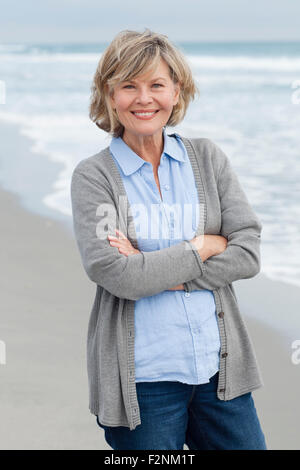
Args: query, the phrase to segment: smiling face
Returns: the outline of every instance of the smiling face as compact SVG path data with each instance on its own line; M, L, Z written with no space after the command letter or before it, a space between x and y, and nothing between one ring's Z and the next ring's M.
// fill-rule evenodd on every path
M141 75L130 81L121 82L114 87L113 95L110 97L112 107L115 109L119 120L124 127L124 132L123 137L127 134L133 134L136 136L149 136L157 133L161 134L163 126L167 123L172 112L173 106L177 104L180 91L180 86L172 81L167 63L161 59L158 67L154 71ZM149 115L141 115L141 113L152 113Z

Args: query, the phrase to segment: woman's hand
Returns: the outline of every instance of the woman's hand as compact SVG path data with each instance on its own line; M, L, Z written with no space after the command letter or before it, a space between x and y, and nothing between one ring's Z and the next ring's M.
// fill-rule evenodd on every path
M222 253L226 250L227 246L227 239L224 237L220 235L205 235L207 238L214 256L216 256Z
M106 236L109 240L111 246L114 246L118 248L120 253L124 254L125 256L129 256L131 255L140 253L140 251L134 248L130 242L126 237L120 230L116 229L115 228L116 233L120 236L118 237L117 237L110 235Z
M201 236L195 237L191 240L197 247L200 255L203 261L204 261L210 257L218 255L225 251L227 247L227 240L225 237L218 235L203 235L201 240ZM167 290L184 290L183 283L172 288Z
M220 235L212 235L206 234L204 235L197 236L190 240L196 247L203 261L203 262L212 256L216 256L220 254L227 249L227 239Z

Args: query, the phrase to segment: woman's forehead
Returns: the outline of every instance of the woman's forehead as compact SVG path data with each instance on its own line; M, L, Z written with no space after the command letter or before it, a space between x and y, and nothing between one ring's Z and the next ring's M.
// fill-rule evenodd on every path
M162 80L166 81L170 76L170 73L168 65L164 63L165 64L161 63L158 65L156 65L156 67L152 64L147 64L141 72L137 75L132 74L126 78L125 79L126 81L130 81L134 82L143 81Z

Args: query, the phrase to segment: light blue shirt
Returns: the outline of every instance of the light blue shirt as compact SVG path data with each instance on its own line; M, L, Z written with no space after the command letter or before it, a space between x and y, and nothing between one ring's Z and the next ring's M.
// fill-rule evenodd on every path
M188 293L183 290L167 290L155 295L135 300L135 382L177 381L189 384L207 383L219 369L220 339L213 291L201 289ZM155 181L152 164L139 157L122 139L113 137L110 144L110 149L121 175L130 205L137 235L138 247L140 251L150 251L162 249L194 237L198 223L198 196L192 168L185 148L178 134L168 135L163 128L164 146L158 170L162 199Z

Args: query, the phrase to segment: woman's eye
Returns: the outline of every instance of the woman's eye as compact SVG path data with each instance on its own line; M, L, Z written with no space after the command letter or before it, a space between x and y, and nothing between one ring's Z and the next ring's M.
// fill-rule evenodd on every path
M155 86L161 87L164 85L156 83L152 85ZM122 88L126 88L131 87L134 85L126 85Z

